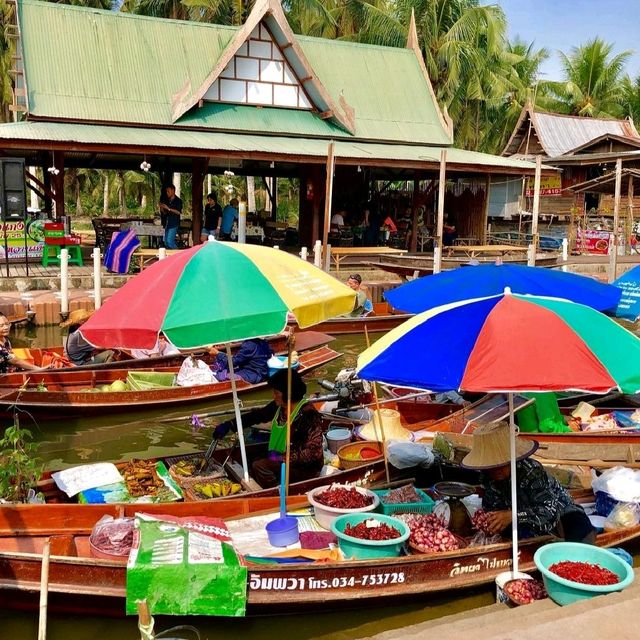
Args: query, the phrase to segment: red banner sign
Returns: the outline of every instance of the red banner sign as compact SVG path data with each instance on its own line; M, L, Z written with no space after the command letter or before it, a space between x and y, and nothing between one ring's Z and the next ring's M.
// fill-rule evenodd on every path
M577 250L583 253L598 254L607 254L609 249L610 231L594 230L583 230L579 229L577 232L576 245Z

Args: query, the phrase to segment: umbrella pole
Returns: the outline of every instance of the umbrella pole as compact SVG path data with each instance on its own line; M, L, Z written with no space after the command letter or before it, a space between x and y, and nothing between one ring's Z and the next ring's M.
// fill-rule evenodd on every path
M513 397L513 393L508 393L510 433L510 465L511 475L510 479L511 485L512 532L512 574L515 579L518 570L518 531L517 508L517 493L516 470L516 430Z
M388 460L386 444L386 440L377 391L377 383L373 381L373 391L376 410L375 408L374 428L377 420L380 429L385 467L386 480L388 484L390 481L389 465ZM365 335L368 349L371 346L367 327L365 324Z
M226 342L226 350L229 375L231 383L234 409L235 416L240 446L241 458L245 481L249 480L248 464L247 460L242 422L242 418L237 390L235 375L233 364L230 344Z
M293 333L291 333L288 340L287 394L287 411L286 430L285 481L285 495L288 495L289 488L290 468L291 429L291 400L292 378L292 355L294 338Z

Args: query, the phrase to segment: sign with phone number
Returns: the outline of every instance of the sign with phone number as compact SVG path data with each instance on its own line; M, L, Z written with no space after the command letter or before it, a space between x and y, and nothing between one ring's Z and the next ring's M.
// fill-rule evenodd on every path
M304 578L281 578L263 577L258 574L251 574L248 587L252 590L275 590L279 591L296 590L317 590L336 589L354 587L375 587L390 584L401 584L405 582L405 572L390 572L388 573L365 574L360 576L336 576L332 578L321 579L312 577Z

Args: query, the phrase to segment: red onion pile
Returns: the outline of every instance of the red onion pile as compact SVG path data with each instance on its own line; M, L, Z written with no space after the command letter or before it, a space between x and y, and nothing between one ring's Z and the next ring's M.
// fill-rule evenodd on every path
M471 519L472 524L473 528L477 530L485 533L490 534L491 532L489 527L488 514L485 510L481 509L477 509Z
M565 579L582 584L591 585L611 585L616 584L621 581L616 574L600 565L583 562L564 561L553 564L549 567L549 571Z
M328 507L342 509L355 509L367 507L373 503L374 499L372 495L368 494L362 494L354 488L337 487L333 487L329 489L314 495L314 500L323 505Z
M429 553L451 551L459 549L459 543L456 537L449 530L445 528L441 519L431 513L430 515L418 516L410 519L407 523L410 528L410 541L415 548L425 553Z
M398 538L402 535L396 528L372 519L361 522L354 526L347 524L344 530L344 534L359 539L374 541L383 541ZM371 522L377 523L376 526L367 526Z
M540 600L546 598L547 594L543 584L536 580L530 579L516 579L508 582L504 587L505 592L513 602L519 605L524 605L529 604L536 600Z

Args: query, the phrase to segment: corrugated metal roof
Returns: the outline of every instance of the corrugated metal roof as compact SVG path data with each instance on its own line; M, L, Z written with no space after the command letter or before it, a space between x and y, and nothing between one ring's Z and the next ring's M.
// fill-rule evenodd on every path
M186 150L237 153L263 153L278 156L287 155L323 158L327 155L327 141L319 139L309 139L280 136L266 136L243 134L233 134L198 130L160 129L82 124L35 122L19 122L0 125L0 140L23 141L28 149L34 142L78 144L77 151L84 145L113 146L113 153L127 151L137 147L182 151ZM369 162L410 163L421 163L433 165L439 162L441 149L429 146L371 143L337 140L335 144L336 158L346 158L365 165ZM524 161L464 150L447 148L447 160L449 165L472 165L494 170L516 170L532 174L536 165Z
M237 31L235 27L167 20L31 0L21 0L19 4L23 53L31 114L38 117L165 126L172 126L171 103L174 95L188 86L194 89L202 84ZM316 38L300 37L299 42L320 80L337 103L342 93L355 112L357 138L444 145L451 143L442 125L415 55L408 49L364 45ZM186 126L270 132L272 123L278 133L314 136L338 136L331 124L301 116L292 110L282 110L283 115L264 109L260 115L253 108L225 109L195 109L176 124Z
M605 119L562 115L535 111L532 116L536 134L549 158L562 155L597 138L607 134L611 134L624 137L636 137L635 131L630 123L624 120Z

